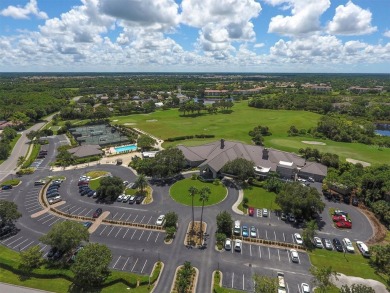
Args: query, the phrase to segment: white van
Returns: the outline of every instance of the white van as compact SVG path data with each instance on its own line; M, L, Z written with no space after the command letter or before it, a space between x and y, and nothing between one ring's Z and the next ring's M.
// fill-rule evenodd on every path
M236 220L234 223L234 227L233 232L235 235L240 236L241 234L241 225L239 220Z
M368 248L366 244L361 241L357 241L356 244L359 250L362 254L362 255L366 257L370 257L370 253Z

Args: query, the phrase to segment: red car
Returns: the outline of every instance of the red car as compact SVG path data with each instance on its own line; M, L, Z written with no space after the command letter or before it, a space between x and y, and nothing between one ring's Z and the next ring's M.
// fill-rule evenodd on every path
M253 207L249 207L248 210L249 217L250 216L254 216L254 208Z
M352 227L352 222L349 220L345 221L339 221L335 223L338 228L344 228L351 229Z
M102 209L100 208L98 208L93 215L93 218L98 218L102 213Z
M346 217L347 216L341 215L334 215L333 214L332 219L334 222L345 221L347 220Z
M89 182L87 181L79 181L78 184L78 186L89 185Z

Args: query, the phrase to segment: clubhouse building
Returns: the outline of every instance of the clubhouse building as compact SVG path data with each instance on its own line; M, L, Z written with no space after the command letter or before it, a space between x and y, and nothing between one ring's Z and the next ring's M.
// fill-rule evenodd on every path
M199 168L202 175L209 177L215 178L221 175L221 171L225 164L238 158L242 158L254 163L255 174L260 177L266 177L272 172L278 173L282 178L289 179L294 179L298 176L302 178L312 177L316 181L321 182L327 174L327 167L317 162L310 162L295 154L273 149L267 148L260 146L244 144L239 142L229 141L222 140L199 146L190 147L179 145L178 147L183 153L189 166Z

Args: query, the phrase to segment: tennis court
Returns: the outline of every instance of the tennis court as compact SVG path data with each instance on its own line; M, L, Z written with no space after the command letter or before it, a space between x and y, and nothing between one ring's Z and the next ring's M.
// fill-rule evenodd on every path
M117 130L111 126L102 124L103 125L87 125L70 129L70 131L79 144L82 145L88 144L93 145L98 145L102 146L123 144L129 142L128 138Z

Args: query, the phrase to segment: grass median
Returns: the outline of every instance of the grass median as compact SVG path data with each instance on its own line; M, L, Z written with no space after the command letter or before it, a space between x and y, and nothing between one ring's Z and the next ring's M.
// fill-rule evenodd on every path
M263 188L255 186L249 185L244 189L244 198L247 198L248 200L247 206L250 207L259 208L257 209L266 208L269 210L273 210L280 209L280 207L276 204L275 200L276 198L276 194L272 192L269 192ZM243 208L243 204L242 201L238 207L241 211L246 212L247 212L247 208Z

